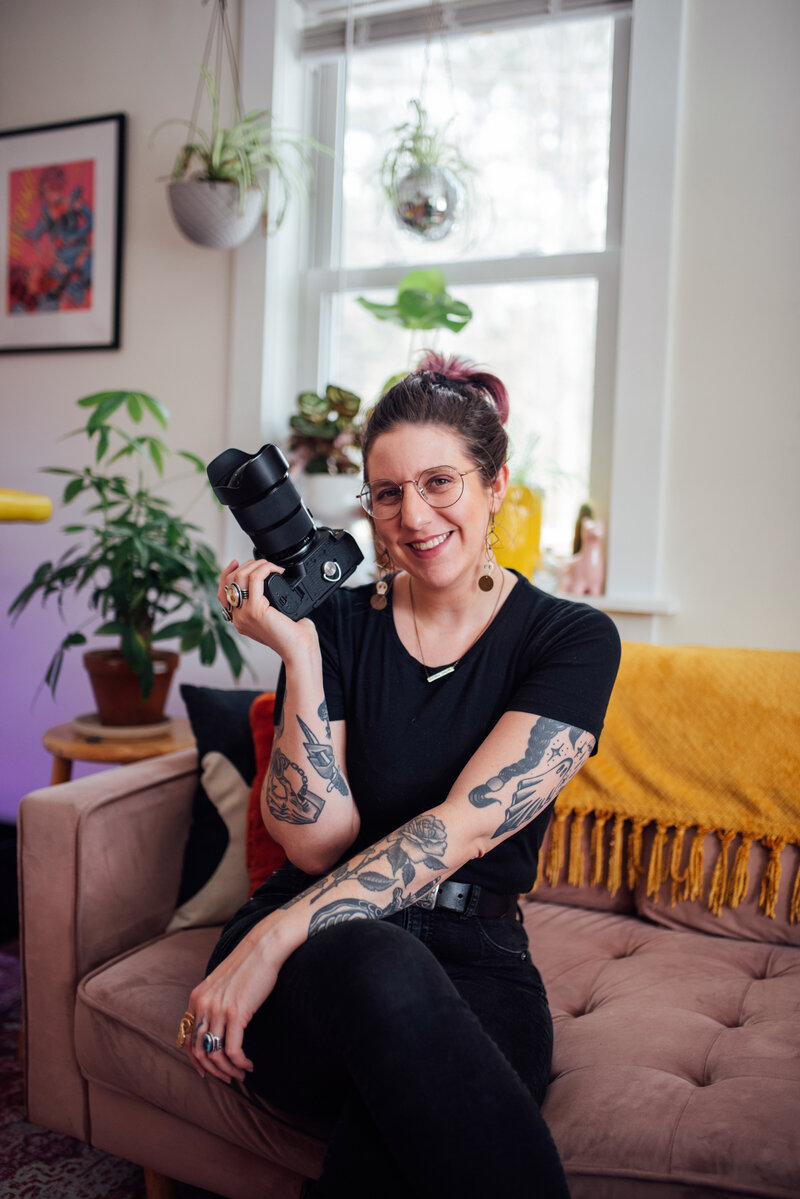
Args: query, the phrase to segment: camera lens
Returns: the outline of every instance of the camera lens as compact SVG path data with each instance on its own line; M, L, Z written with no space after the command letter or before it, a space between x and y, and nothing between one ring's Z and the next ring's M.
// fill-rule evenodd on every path
M224 451L208 465L207 472L212 488L220 502L229 507L237 522L252 541L258 555L282 566L301 554L314 535L315 525L289 475L289 465L284 455L275 445L266 444L253 457L234 449Z

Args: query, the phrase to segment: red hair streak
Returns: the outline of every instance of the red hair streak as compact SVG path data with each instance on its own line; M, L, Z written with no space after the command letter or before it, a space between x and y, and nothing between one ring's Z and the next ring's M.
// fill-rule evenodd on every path
M415 373L426 371L443 376L445 380L454 384L464 384L484 391L496 408L501 424L505 425L509 414L509 402L506 387L496 375L480 370L476 364L467 359L454 355L447 356L431 350L425 351Z

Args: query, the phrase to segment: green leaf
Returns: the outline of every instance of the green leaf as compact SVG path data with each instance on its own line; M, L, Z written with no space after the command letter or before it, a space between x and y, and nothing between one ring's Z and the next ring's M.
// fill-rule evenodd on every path
M216 656L216 641L212 629L207 629L203 635L200 644L200 660L203 665L212 665Z
M66 486L63 493L62 501L65 505L71 502L84 488L84 481L83 477L78 477L72 479Z
M136 392L136 396L162 426L163 428L167 428L169 417L169 411L159 400L152 396L142 392Z
M154 438L149 438L147 443L150 456L156 469L161 476L163 473L163 455L166 450L166 446L161 442Z
M96 407L89 419L86 428L90 434L100 429L107 420L125 401L126 392L113 392L107 394Z
M178 455L191 463L197 467L198 471L205 473L206 469L206 466L202 459L190 452L186 451L177 451Z
M438 267L413 270L405 275L398 285L397 291L399 300L400 295L409 290L416 290L426 292L432 295L444 294L446 290L446 281L443 273Z
M135 423L140 423L143 417L143 406L139 397L136 393L130 392L127 397L127 406L128 414Z

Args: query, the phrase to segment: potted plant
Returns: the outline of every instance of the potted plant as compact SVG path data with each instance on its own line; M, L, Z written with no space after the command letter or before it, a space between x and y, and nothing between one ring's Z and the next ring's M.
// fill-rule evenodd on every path
M288 455L294 471L302 471L304 476L303 487L304 498L315 517L324 522L344 523L350 511L357 508L356 493L358 489L356 479L360 470L361 431L358 419L361 405L360 396L329 383L323 396L309 391L299 394L297 402L298 411L290 419L291 434L288 446Z
M237 98L231 129L222 128L217 83L212 73L203 67L202 72L211 112L210 131L201 129L195 121L167 120L157 127L153 135L166 125L177 123L187 126L190 136L177 153L168 189L171 211L180 230L193 242L215 248L231 248L240 244L252 233L261 215L274 231L282 224L291 198L305 191L310 173L312 151L325 149L319 143L300 133L277 132L267 110L253 110L243 115ZM277 212L270 217L268 205L270 179L275 181L278 195Z
M87 423L69 435L85 435L92 451L89 464L81 469L49 467L46 472L67 478L62 501L67 506L81 499L91 501L83 519L64 528L66 534L82 539L68 548L56 562L44 561L10 606L9 613L15 619L37 594L44 604L54 596L60 609L69 592L86 594L91 615L85 624L95 623L94 634L119 637L118 648L88 651L84 656L103 725L141 725L157 722L162 716L170 679L178 660L177 653L156 648L159 642L179 638L181 651L199 650L202 664L212 664L219 648L238 679L244 663L236 639L232 637L215 594L220 570L214 551L197 538L198 527L173 510L172 502L155 492L150 479L162 476L169 449L158 437L135 430L146 415L166 429L169 413L157 399L140 391L105 391L78 400L78 405L89 412ZM67 633L53 655L44 680L54 695L66 650L87 644L86 634L80 629ZM204 476L204 463L192 453L180 450L177 455ZM125 415L133 426L133 433L113 422L116 415ZM136 465L130 476L114 467L124 459Z
M464 158L456 144L447 137L448 124L441 128L433 126L420 100L414 99L409 102L414 111L413 118L394 127L394 141L381 162L380 176L383 189L398 223L404 229L431 242L447 237L460 213L470 189L472 167Z

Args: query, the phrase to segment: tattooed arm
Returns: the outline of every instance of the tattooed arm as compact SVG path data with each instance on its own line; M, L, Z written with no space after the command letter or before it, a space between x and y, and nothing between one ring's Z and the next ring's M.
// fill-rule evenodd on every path
M358 834L360 819L344 775L345 747L344 722L329 723L324 694L321 654L316 628L309 619L294 622L271 606L264 595L264 577L281 568L260 558L241 563L234 559L223 571L217 595L224 608L228 606L225 586L234 582L248 593L247 601L230 612L236 631L272 649L284 661L286 684L284 703L261 799L262 816L272 837L285 849L291 862L310 874L322 874L341 858Z
M286 851L290 861L309 874L322 874L334 864L354 841L360 826L360 820L342 766L345 756L345 721L330 723L322 685L321 663L311 656L298 663L286 664L286 691L261 798L261 811L267 831Z
M241 1048L244 1028L273 987L284 960L306 940L341 922L360 919L379 919L412 904L470 860L481 857L541 814L587 759L594 745L593 735L556 720L514 712L506 713L461 773L445 802L418 816L323 877L281 909L266 917L245 936L233 952L190 996L189 1010L204 1015L216 1034L225 1029L225 1052L209 1056L191 1049L197 1069L209 1069L222 1079L241 1078L247 1063Z

